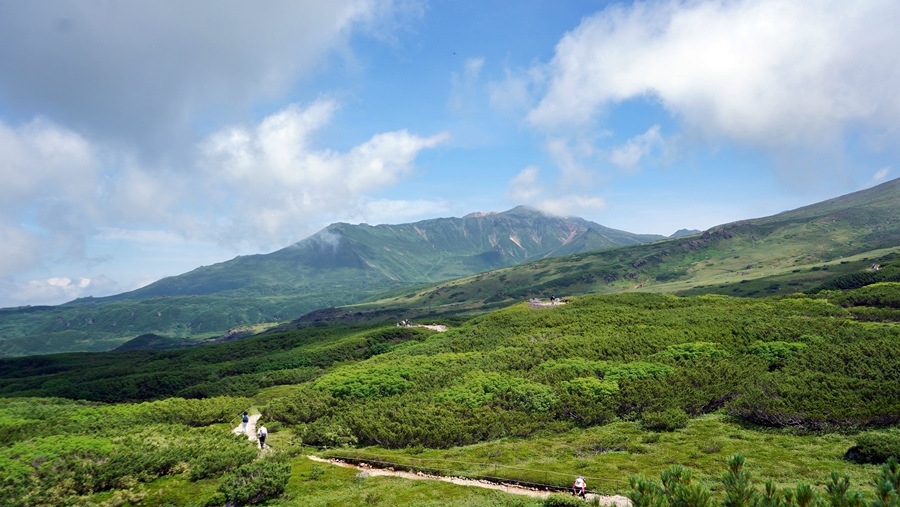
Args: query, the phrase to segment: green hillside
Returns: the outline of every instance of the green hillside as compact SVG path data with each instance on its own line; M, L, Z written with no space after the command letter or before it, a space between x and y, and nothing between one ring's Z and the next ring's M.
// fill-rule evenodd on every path
M153 334L200 343L214 339L239 325L296 321L274 329L280 330L307 325L388 323L403 319L465 318L532 298L639 291L685 295L719 294L758 297L809 291L830 283L846 289L872 282L898 280L900 245L900 179L876 187L773 216L724 224L698 234L663 239L612 230L580 219L551 217L523 207L500 213L430 220L413 224L376 226L336 224L290 247L265 255L246 256L162 280L140 290L107 298L86 298L55 307L0 309L0 357L56 352L110 350L139 335Z
M374 301L310 314L291 325L298 326L328 322L385 322L399 315L415 319L446 318L455 314L472 314L538 297L630 292L634 291L685 295L718 294L755 297L782 295L814 290L827 283L864 277L868 282L900 280L900 179L870 189L773 216L721 225L699 234L632 246L576 254L499 269L415 290L397 290Z
M656 478L676 463L692 469L694 486L721 500L728 489L721 480L728 456L741 453L761 495L763 482L770 480L778 493L808 483L825 500L832 469L869 503L878 497L871 484L884 460L900 451L900 283L876 283L859 288L783 297L743 298L715 295L688 297L641 293L583 296L549 308L522 303L458 323L445 332L394 326L309 328L247 338L241 341L175 350L67 354L0 359L0 459L4 480L0 496L10 505L93 504L117 498L143 505L221 505L249 491L280 498L271 505L438 505L426 492L441 491L443 505L563 505L391 481L375 478L362 481L334 467L308 461L306 454L333 456L446 475L495 478L565 488L575 474L588 476L593 492L631 494L630 477ZM272 431L272 452L258 454L245 439L228 437L236 415L251 405Z
M71 351L99 351L112 349L141 334L154 334L197 341L215 338L236 326L292 320L313 310L358 302L392 289L454 278L541 258L582 251L636 244L662 238L610 229L581 219L553 217L525 207L518 207L504 213L473 214L462 218L444 218L399 225L334 224L299 243L269 254L244 256L164 279L140 289L115 296L100 298L85 298L54 307L31 307L0 309L0 357Z

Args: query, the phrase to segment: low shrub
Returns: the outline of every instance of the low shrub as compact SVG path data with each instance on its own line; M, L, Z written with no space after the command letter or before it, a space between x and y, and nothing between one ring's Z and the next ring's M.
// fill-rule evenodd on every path
M242 466L227 475L219 487L219 491L224 494L229 503L236 505L243 505L259 503L278 497L283 493L291 473L290 464L284 459L275 457L255 461Z
M845 455L847 459L858 463L881 464L886 462L891 458L900 459L900 433L879 433L873 432L860 434L856 440L856 445L850 448Z
M690 418L683 410L676 408L672 408L660 412L654 411L644 412L642 416L642 424L645 429L653 431L672 431L686 427Z
M583 507L586 503L579 497L562 494L550 494L545 500L543 504L544 507Z

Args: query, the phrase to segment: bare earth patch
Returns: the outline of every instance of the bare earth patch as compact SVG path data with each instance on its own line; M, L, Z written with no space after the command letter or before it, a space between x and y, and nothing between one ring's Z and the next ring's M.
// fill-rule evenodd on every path
M549 300L542 300L537 298L533 298L528 301L531 308L549 308L564 305L568 303L563 300L556 298L552 298Z

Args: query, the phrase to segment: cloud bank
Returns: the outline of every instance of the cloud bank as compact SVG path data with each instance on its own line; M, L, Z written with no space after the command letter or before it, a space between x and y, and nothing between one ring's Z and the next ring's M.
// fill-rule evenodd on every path
M892 1L846 2L785 2L776 0L720 2L671 2L641 2L629 7L614 6L586 19L559 42L546 74L551 75L546 92L527 117L531 125L543 129L585 125L599 118L613 104L640 97L656 100L690 130L710 139L724 138L769 149L798 144L817 145L859 125L876 129L894 129L900 108L900 96L890 91L900 89L900 52L900 35L893 22L900 17L900 4Z
M638 172L648 159L665 164L684 147L731 145L761 153L775 161L782 179L809 182L837 172L847 143L865 144L871 151L884 150L900 138L896 120L900 115L900 51L900 33L894 23L900 16L900 4L891 0L792 2L777 0L698 1L662 0L613 5L587 18L558 41L553 59L518 72L508 72L504 82L492 84L492 104L500 109L534 96L525 116L525 123L544 136L546 149L559 171L557 194L561 190L589 196L611 177L626 177ZM644 132L621 142L621 133L607 130L629 102L640 102L663 110L672 123L664 127L649 119ZM520 186L522 174L511 185Z
M28 117L37 112L95 139L111 140L139 148L143 158L158 159L162 152L190 146L193 129L224 118L204 116L216 107L227 106L227 115L246 111L255 101L277 97L300 76L311 73L324 54L342 46L353 30L365 30L370 21L396 9L391 1L367 0L274 0L263 7L248 2L200 0L187 2L168 0L123 4L113 0L82 2L75 0L52 0L44 2L15 2L5 5L0 21L0 101L13 113Z

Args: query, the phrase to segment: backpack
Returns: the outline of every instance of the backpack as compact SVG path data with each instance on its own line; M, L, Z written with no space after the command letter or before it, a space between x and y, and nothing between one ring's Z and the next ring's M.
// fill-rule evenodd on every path
M249 422L249 419L247 415L245 413L242 418L242 422L245 423Z

